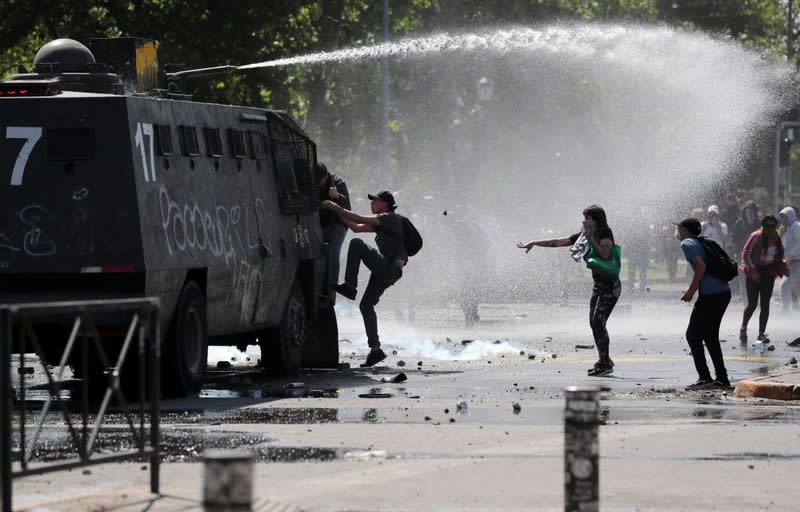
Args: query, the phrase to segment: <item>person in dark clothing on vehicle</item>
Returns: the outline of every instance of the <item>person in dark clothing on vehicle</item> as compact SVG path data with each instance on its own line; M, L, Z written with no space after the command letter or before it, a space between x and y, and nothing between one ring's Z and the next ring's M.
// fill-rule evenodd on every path
M589 320L600 359L587 372L589 376L605 376L612 373L614 364L609 355L610 338L606 326L607 321L617 302L621 293L621 284L618 277L610 279L593 270L592 275L594 283L590 304ZM529 252L534 246L547 247L560 247L573 246L573 252L582 251L576 260L585 256L589 249L588 243L578 249L579 241L584 237L592 246L599 257L606 260L610 258L614 244L613 233L607 223L605 211L600 206L593 204L583 209L584 221L582 231L566 237L531 241L517 243L517 247Z
M374 308L384 291L400 279L408 259L404 238L403 219L394 212L397 207L392 193L384 190L367 196L371 201L371 215L359 215L329 200L323 201L321 207L335 212L350 229L356 233L369 232L376 233L375 241L378 249L370 248L361 238L352 238L348 249L344 282L334 287L337 292L351 300L355 300L357 294L359 266L363 262L371 272L369 280L359 305L362 315L370 351L363 366L372 366L385 359L387 355L382 351L378 331L377 316Z
M765 333L770 311L770 303L776 277L780 277L785 274L786 266L783 260L784 251L781 239L777 231L779 220L773 215L766 215L761 222L761 229L754 231L748 239L741 254L746 280L747 305L744 311L739 337L742 344L747 344L747 325L760 300L759 332L758 340L766 343L770 342Z
M329 210L321 209L319 213L323 237L323 241L329 244L329 279L331 285L336 285L338 281L341 249L347 233L347 228L342 220L336 214ZM316 175L319 187L319 197L321 201L329 199L348 211L351 208L347 186L343 178L329 172L325 164L319 163L316 168Z
M731 299L731 292L728 283L706 272L707 255L701 243L697 238L700 234L702 229L700 221L695 218L687 218L677 224L681 248L693 271L693 277L689 288L680 299L685 302L690 302L699 290L699 296L694 305L686 333L687 339L699 378L694 384L689 385L686 389L691 390L710 388L728 388L730 384L724 362L719 340L719 330L723 316ZM711 378L703 347L704 343L713 362L716 378Z

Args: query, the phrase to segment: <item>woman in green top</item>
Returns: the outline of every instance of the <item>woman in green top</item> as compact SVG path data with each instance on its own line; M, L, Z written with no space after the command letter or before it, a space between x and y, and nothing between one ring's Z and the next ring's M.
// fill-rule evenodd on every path
M605 376L612 373L614 364L609 355L610 338L606 326L607 321L617 302L621 293L621 284L618 277L612 277L594 270L592 274L594 283L590 304L590 315L589 320L597 350L599 355L599 359L592 368L588 370L588 376ZM518 242L516 246L529 252L534 246L547 247L564 247L574 245L583 234L591 245L594 253L602 259L607 260L611 257L614 245L613 233L608 225L604 209L598 205L593 204L583 209L584 221L582 231L566 237L540 240L535 240L528 242Z

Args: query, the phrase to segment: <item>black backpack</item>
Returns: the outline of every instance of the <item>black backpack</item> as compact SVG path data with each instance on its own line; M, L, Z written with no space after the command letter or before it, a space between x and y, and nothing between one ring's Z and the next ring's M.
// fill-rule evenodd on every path
M404 216L400 215L402 221L404 232L404 243L408 256L415 256L421 249L423 244L423 240L419 232L410 220Z
M706 271L711 275L724 281L728 282L735 278L738 274L738 266L735 260L731 259L721 246L713 240L702 236L696 237L705 250L706 256Z

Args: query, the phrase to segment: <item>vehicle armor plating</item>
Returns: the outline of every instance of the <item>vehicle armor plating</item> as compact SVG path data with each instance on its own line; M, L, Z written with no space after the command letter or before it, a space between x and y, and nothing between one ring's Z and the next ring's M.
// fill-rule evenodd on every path
M5 303L154 296L162 301L162 381L166 396L192 395L200 390L209 344L245 346L259 341L265 370L293 374L302 366L336 367L338 363L337 329L328 287L326 259L318 218L318 193L312 176L317 157L315 144L286 113L262 108L201 103L158 86L165 76L158 68L158 42L137 38L92 39L93 52L77 41L62 39L48 43L36 55L32 72L23 72L0 84L0 164L4 168L0 196L5 214L0 225L0 300ZM106 331L113 331L114 319L109 317Z

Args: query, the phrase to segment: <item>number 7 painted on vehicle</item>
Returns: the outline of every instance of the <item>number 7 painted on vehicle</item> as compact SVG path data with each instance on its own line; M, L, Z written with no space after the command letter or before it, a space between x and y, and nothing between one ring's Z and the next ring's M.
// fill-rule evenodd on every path
M13 186L21 186L24 172L29 157L34 147L42 135L42 127L15 127L9 126L6 130L6 139L24 139L26 140L21 149L14 164L10 185Z

